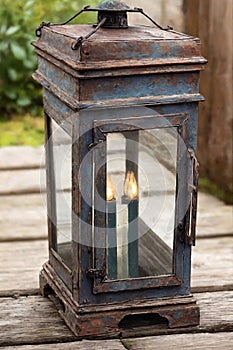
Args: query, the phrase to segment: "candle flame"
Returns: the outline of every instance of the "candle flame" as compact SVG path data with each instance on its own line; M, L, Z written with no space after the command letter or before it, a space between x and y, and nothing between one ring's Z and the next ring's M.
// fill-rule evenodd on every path
M113 182L110 176L107 176L107 184L106 193L107 201L110 201L114 199L115 197L115 187Z
M136 179L133 171L128 171L126 177L124 185L124 193L129 199L133 200L133 199L137 198L138 194L138 187Z

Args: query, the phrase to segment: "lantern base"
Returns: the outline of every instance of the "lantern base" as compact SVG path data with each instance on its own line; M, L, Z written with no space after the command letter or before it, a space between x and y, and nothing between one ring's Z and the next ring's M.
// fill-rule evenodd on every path
M80 338L111 338L121 336L125 337L130 336L154 335L168 333L170 328L174 332L176 328L191 327L199 325L200 317L200 312L195 300L191 295L179 297L148 300L137 300L104 305L93 305L95 306L84 305L80 306L74 299L71 292L59 278L50 264L46 262L40 274L40 285L42 296L55 295L51 298L58 308L59 313L73 333Z

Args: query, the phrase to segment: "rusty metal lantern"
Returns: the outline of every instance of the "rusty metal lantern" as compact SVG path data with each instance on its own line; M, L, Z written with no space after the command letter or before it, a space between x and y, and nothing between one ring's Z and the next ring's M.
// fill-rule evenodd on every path
M43 97L46 131L46 153L49 247L49 261L45 263L40 275L41 294L55 293L62 306L60 313L72 331L78 336L117 336L130 324L140 325L141 320L147 320L151 332L159 326L174 328L199 325L199 309L190 292L191 246L195 244L198 165L196 151L198 104L203 98L199 93L199 75L206 61L201 55L199 39L175 32L171 27L162 28L141 9L129 7L120 1L103 1L97 8L87 7L62 24L43 23L35 30L39 40L33 42L38 59L38 68L33 77L43 86ZM77 25L68 23L80 14L89 11L98 11L98 21L96 25ZM151 22L151 26L128 26L127 16L129 12L144 14Z

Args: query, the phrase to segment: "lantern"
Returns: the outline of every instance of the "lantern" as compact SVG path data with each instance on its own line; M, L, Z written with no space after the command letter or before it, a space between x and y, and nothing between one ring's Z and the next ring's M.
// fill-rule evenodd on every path
M171 328L193 326L199 324L199 310L190 292L191 246L195 244L198 164L196 157L197 122L198 104L203 98L199 93L199 75L206 61L201 55L199 39L175 32L170 27L162 28L139 8L132 9L120 1L103 1L97 8L86 7L70 19L76 18L81 12L98 11L98 25L70 25L68 21L62 24L42 23L36 32L39 39L33 43L38 59L38 68L33 77L43 86L43 97L46 131L46 151L49 253L49 261L44 264L40 277L40 284L43 296L54 292L62 305L60 313L71 330L78 336L116 336L131 322L150 321L151 331L159 325ZM128 12L139 12L153 22L151 26L128 26L127 17Z

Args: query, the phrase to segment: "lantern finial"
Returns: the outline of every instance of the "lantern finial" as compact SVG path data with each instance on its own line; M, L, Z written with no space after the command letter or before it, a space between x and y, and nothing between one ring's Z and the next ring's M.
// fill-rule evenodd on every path
M106 20L102 26L104 28L113 28L124 29L128 28L127 12L131 8L123 2L119 0L104 0L99 4L97 8L98 10L98 23L99 23L105 18L107 19Z

